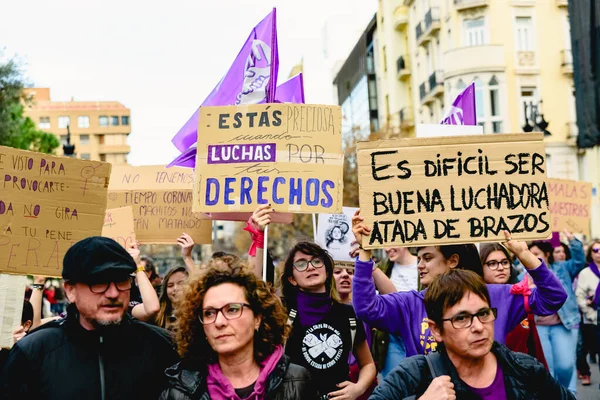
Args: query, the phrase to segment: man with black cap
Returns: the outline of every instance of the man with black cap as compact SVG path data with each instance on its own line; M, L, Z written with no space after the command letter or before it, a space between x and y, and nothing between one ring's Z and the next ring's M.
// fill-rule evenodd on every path
M133 258L114 240L102 237L91 237L78 242L69 249L64 257L62 274L65 281L65 290L70 302L66 318L47 323L16 343L11 352L0 381L0 397L19 400L33 398L56 399L150 399L157 398L165 383L163 371L178 359L167 331L133 319L126 312L129 302L132 280L131 275L137 268Z

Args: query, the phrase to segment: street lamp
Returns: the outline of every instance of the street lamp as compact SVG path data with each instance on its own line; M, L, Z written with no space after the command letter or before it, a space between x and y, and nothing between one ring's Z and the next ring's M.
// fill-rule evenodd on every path
M551 136L551 133L545 129L549 126L549 122L545 121L544 115L542 111L542 106L543 102L541 99L536 105L531 101L528 105L525 101L523 104L524 108L525 124L523 127L524 132L540 131L544 133L544 136ZM528 115L528 108L530 108L530 115Z
M75 145L74 145L70 143L71 136L70 131L70 125L67 125L67 139L66 144L63 145L63 152L65 156L70 157L74 157L75 153Z

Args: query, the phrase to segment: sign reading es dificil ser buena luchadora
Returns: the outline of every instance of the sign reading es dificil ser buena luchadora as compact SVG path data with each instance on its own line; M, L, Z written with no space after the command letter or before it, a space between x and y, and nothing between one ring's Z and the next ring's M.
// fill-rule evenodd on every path
M551 221L546 180L545 151L542 134L534 133L391 140L358 143L359 180L361 213L372 230L370 237L363 239L363 247L370 248L393 246L420 246L505 240L504 230L511 232L513 238L521 240L545 239L551 235Z
M71 245L87 237L101 235L105 212L111 165L107 163L55 156L0 146L0 178L1 182L0 201L0 273L61 276L64 255Z
M296 213L339 213L342 209L343 185L343 161L340 106L289 104L263 104L259 105L216 107L201 107L200 112L196 169L197 178L194 193L194 211L206 213L252 211L260 204L271 204L276 211Z

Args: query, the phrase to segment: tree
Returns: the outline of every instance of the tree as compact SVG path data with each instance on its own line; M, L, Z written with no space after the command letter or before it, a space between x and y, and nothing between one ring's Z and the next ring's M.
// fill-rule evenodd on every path
M3 61L3 55L0 51L0 145L52 154L60 144L55 135L38 130L32 120L24 115L25 106L31 103L31 99L26 97L24 93L25 81L18 61L14 58Z

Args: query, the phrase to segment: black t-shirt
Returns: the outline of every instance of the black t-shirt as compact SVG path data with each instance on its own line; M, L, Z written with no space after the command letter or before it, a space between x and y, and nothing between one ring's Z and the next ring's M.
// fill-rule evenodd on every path
M239 398L243 400L248 398L253 393L256 381L250 385L244 388L235 389L236 394Z
M305 327L300 324L299 317L295 318L291 334L287 342L285 351L293 363L303 366L311 373L312 380L316 385L320 395L325 395L334 391L341 390L335 385L348 380L349 370L348 357L351 350L351 334L349 318L356 318L352 306L334 302L330 312L323 320L313 325ZM366 338L362 322L357 320L356 333L354 342L355 346L363 342Z

